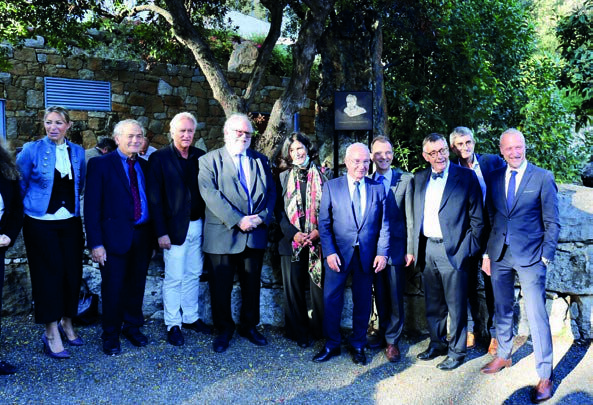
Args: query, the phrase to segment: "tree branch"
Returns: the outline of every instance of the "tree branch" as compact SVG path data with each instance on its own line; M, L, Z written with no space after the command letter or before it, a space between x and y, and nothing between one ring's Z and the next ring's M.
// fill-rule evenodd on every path
M270 29L262 46L259 51L258 57L256 61L254 70L252 71L250 79L243 98L246 106L249 106L256 92L259 88L266 67L281 32L283 11L287 1L269 0L261 0L260 3L266 7L271 12L271 22Z

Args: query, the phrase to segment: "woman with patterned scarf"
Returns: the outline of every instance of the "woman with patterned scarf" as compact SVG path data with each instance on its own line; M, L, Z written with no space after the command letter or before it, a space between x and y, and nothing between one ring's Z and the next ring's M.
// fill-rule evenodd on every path
M285 337L296 341L302 349L311 345L311 338L322 338L323 299L322 280L323 261L318 229L318 216L323 184L326 180L321 171L311 158L313 150L311 142L303 133L295 132L284 141L282 149L282 158L288 165L289 169L280 174L280 184L282 192L278 194L276 213L283 235L277 247L280 253L285 301ZM307 286L310 290L312 318L309 324L306 296Z

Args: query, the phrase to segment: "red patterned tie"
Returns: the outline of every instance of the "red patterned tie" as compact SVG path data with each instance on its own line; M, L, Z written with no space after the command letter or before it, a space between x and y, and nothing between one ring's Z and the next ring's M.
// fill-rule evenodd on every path
M141 205L137 174L135 168L135 160L128 158L126 161L129 167L130 188L132 193L134 209L134 220L135 222L139 220L141 216Z

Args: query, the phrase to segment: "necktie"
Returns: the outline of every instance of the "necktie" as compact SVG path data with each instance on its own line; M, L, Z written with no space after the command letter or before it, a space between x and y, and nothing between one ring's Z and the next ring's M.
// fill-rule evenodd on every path
M352 202L357 222L360 223L361 217L361 199L360 188L360 184L359 180L354 182L355 187L353 195L353 200Z
M437 172L432 172L431 175L432 179L435 180L438 178L444 178L444 172L436 173Z
M388 193L389 187L385 182L385 176L381 175L378 175L376 179L376 181L380 183L384 186L386 193Z
M510 172L511 176L509 180L507 192L507 207L508 211L510 211L512 207L514 200L515 196L516 180L517 171L513 170Z
M509 180L507 192L507 208L510 213L514 201L515 195L516 181L516 177L517 171L511 169L511 176ZM510 233L508 229L508 224L507 227L507 231L505 237L505 244L509 244L510 237Z
M249 191L245 174L242 163L242 157L241 153L236 155L239 163L238 168L238 174L239 180L248 198L249 207L250 213L251 211L251 197Z
M130 186L132 194L134 210L134 220L135 222L139 220L141 216L141 205L139 189L138 180L137 174L135 168L135 160L128 158L126 161L129 167Z

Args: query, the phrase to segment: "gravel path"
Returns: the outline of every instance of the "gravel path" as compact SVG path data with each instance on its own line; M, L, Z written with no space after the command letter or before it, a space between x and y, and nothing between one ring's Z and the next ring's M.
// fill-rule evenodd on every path
M122 339L122 355L106 357L101 350L100 329L97 325L81 328L80 333L87 342L86 346L71 348L72 359L60 361L51 359L42 354L40 338L43 329L28 317L10 317L2 320L3 339L0 357L18 366L20 371L14 376L0 376L0 403L94 404L98 403L121 404L199 403L226 404L232 403L345 404L511 404L529 403L529 386L537 382L531 345L529 341L518 349L513 358L514 366L494 376L480 375L479 370L491 357L478 349L470 350L467 362L455 371L447 372L435 369L439 359L427 362L416 361L416 354L425 349L428 343L426 338L405 338L400 347L404 355L399 363L389 364L380 351L367 351L372 359L368 366L357 366L352 363L346 345L342 345L342 355L323 364L315 364L310 360L323 344L319 341L312 347L304 350L282 337L282 330L267 328L263 331L270 343L267 347L257 347L236 335L228 351L221 355L211 351L211 337L184 330L186 345L174 347L166 343L165 327L159 322L148 324L143 330L151 341L146 348L137 348ZM554 348L556 384L554 397L547 403L570 404L593 404L593 348L557 338Z

